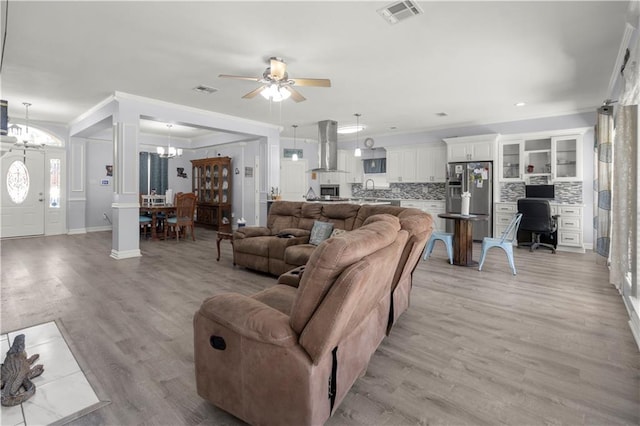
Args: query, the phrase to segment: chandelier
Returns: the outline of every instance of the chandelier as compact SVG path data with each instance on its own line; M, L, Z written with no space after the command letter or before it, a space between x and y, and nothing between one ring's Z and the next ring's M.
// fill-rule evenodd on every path
M171 132L172 124L167 124L168 132L168 141L166 149L163 147L157 147L157 153L160 158L173 158L177 156L179 157L182 156L183 149L172 147L171 144Z

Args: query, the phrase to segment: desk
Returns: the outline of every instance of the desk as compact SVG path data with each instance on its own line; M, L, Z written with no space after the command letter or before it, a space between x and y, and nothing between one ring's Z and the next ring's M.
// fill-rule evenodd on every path
M438 217L455 221L454 234L453 261L455 265L462 266L477 266L478 262L473 261L472 256L473 247L472 228L472 221L488 220L488 215L479 214L464 216L457 213L439 213Z
M176 211L176 206L171 205L167 205L161 206L157 205L155 206L140 206L140 213L143 214L147 213L151 213L152 220L151 224L152 240L158 240L159 238L156 231L157 221L157 213L164 213L168 214Z

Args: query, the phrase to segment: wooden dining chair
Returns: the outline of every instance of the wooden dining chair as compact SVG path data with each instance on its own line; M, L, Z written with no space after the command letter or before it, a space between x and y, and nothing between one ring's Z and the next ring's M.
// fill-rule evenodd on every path
M148 214L142 214L142 211L139 215L139 222L141 233L143 236L147 237L148 235L148 231L149 231L151 227L152 219ZM142 207L146 206L145 201L143 197L143 195L139 195L139 202L141 207Z
M180 230L184 228L185 229L184 233L186 236L186 227L190 228L193 241L195 241L194 224L194 215L196 203L196 195L192 193L185 193L176 195L176 213L175 217L168 217L166 220L164 235L166 240L168 233L168 228L173 228L176 236L176 240L179 240L180 234Z

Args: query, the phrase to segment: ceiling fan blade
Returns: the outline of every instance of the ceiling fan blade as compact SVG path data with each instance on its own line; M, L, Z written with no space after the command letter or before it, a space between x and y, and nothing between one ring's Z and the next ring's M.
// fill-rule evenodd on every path
M218 78L227 78L243 80L256 81L260 81L260 78L256 77L239 76L235 75L219 74Z
M274 80L278 81L283 79L286 72L286 64L282 61L277 58L270 58L270 74Z
M268 87L266 86L262 86L244 95L242 98L247 99L251 99L258 95L260 93Z
M300 86L305 86L326 87L331 87L331 81L328 79L320 79L300 78L296 78L292 79L289 79L294 81L295 85Z
M290 86L283 86L284 89L289 91L291 94L291 98L296 102L301 102L306 100L307 99L303 96L297 91Z

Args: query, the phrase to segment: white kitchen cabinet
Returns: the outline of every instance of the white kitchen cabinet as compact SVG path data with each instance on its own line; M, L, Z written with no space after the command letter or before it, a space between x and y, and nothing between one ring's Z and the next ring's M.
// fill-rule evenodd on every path
M437 215L441 213L445 213L445 200L401 200L401 207L410 207L419 209L431 215L433 219L434 223L434 230L445 231L446 229L446 219L440 218Z
M363 183L363 176L362 159L353 155L353 151L349 150L338 150L338 169L344 171L342 175L343 178L342 183Z
M416 182L426 183L433 182L446 182L446 172L447 156L446 147L418 146L416 149L415 162L416 160Z
M499 162L498 179L501 181L522 181L523 177L523 146L522 141L518 140L514 141L501 141L499 145Z
M387 148L387 181L391 183L401 183L416 182L416 168L417 164L416 159L416 148L404 147L406 148Z
M581 135L567 135L569 136L552 137L552 172L554 181L582 181L582 139Z
M447 162L485 161L494 161L494 155L496 151L498 134L483 135L464 137L447 138L443 140L447 145Z
M533 177L547 177L551 183L566 181L582 181L583 177L582 152L582 134L585 129L572 129L564 132L583 132L574 134L560 135L556 132L547 132L531 134L512 135L510 140L499 141L499 169L498 180L503 181L523 181Z
M318 175L319 184L331 184L333 185L340 184L340 174L337 172L319 172Z
M561 251L571 251L584 252L582 222L583 207L579 205L572 205L551 203L551 215L560 215L558 219L558 245L557 249ZM494 204L494 236L500 237L510 222L512 218L517 212L517 202L502 202Z
M442 182L446 182L446 150L445 146L421 145L409 146L391 148L387 148L387 178L388 182L404 183L411 183L415 182L419 183Z

